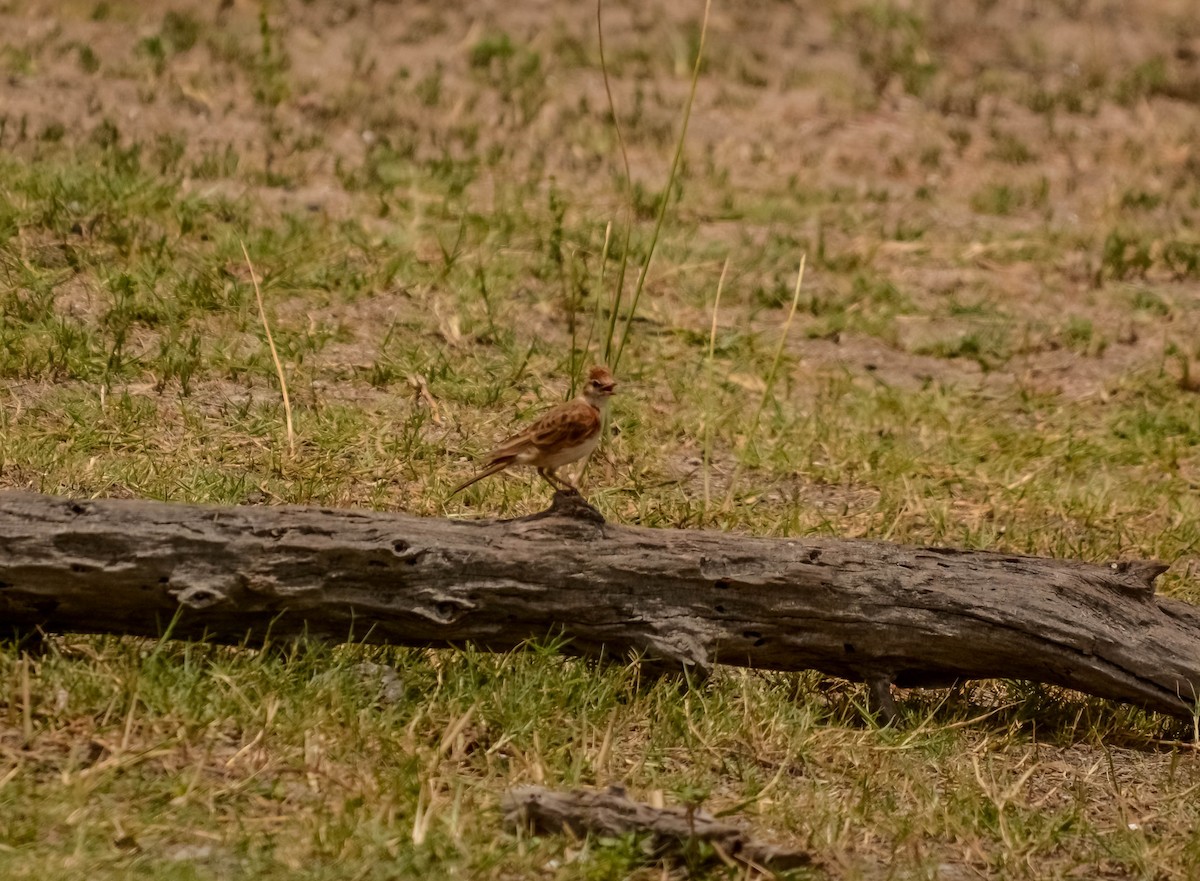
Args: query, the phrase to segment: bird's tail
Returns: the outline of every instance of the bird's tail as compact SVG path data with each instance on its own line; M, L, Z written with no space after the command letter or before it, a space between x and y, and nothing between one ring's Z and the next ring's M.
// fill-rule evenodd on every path
M460 492L478 481L502 470L512 463L512 458L505 458L499 461L496 461L479 473L456 487L446 498L448 500Z

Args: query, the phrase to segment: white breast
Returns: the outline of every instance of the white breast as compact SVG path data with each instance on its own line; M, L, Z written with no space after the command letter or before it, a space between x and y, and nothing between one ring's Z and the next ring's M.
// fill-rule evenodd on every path
M528 464L546 468L555 469L579 460L591 454L597 447L601 435L597 431L593 436L580 444L549 452L530 449L518 454L516 461L521 464Z

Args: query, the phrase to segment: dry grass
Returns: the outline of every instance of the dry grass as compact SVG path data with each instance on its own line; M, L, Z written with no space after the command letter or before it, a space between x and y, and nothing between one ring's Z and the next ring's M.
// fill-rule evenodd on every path
M1200 326L1199 176L1200 34L1190 2L932 5L836 0L810 8L714 3L687 144L668 202L662 198L701 32L702 5L605 8L605 58L633 179L627 188L598 58L594 10L322 4L45 4L19 0L0 6L0 62L8 79L0 127L0 486L85 496L133 496L231 504L315 503L445 516L513 515L545 506L537 478L498 477L442 502L492 440L563 396L605 336L617 266L645 263L659 215L665 218L624 352L612 434L588 471L588 497L617 522L782 535L821 533L1103 559L1152 556L1173 562L1162 591L1198 598L1200 417L1193 385ZM524 840L499 830L498 793L513 783L609 784L744 815L766 836L801 842L825 861L818 878L1188 878L1199 861L1196 753L1164 719L1017 682L907 695L904 730L876 730L862 717L860 688L815 677L724 672L700 688L640 681L636 668L599 668L561 656L552 642L513 656L295 645L267 653L111 639L54 638L41 658L0 650L0 876L113 878L678 877L631 841ZM288 385L297 455L280 442L286 414L242 241L272 306L271 338ZM785 335L801 255L808 269Z

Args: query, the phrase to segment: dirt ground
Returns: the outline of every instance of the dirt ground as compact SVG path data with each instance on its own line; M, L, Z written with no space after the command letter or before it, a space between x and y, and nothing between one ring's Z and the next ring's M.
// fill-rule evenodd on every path
M687 142L686 167L699 181L684 188L680 222L695 226L694 255L731 249L731 288L777 283L778 269L754 258L774 238L823 248L830 257L806 279L814 297L843 294L836 261L866 264L902 291L911 311L880 337L853 331L799 342L797 354L816 365L835 364L904 384L937 378L1019 383L1078 396L1098 395L1135 369L1164 362L1164 344L1196 339L1197 275L1153 258L1179 231L1195 224L1194 181L1200 173L1197 98L1200 93L1200 25L1191 3L1015 2L867 4L717 3L712 10L706 58ZM422 157L464 161L492 153L490 174L525 175L533 169L594 209L620 216L619 163L598 62L595 8L587 4L290 3L267 4L285 74L277 102L264 112L259 3L207 4L75 3L8 3L0 15L8 80L0 101L5 148L30 152L48 132L64 140L86 140L106 121L129 143L174 138L191 157L238 155L236 174L211 173L189 185L208 191L254 192L268 204L337 217L362 213L371 200L347 189L345 169L362 167L380 142ZM610 4L603 11L613 93L623 119L634 178L655 187L665 177L703 9L697 4ZM1014 328L1002 359L930 357L998 325ZM1108 236L1135 225L1151 255L1149 267L1107 266L1103 254ZM1095 357L1081 359L1061 338L1072 320L1097 340ZM1129 301L1149 289L1158 308L1131 312ZM487 200L488 174L470 184L472 199ZM280 187L255 183L252 170L281 179ZM497 57L472 55L496 37Z

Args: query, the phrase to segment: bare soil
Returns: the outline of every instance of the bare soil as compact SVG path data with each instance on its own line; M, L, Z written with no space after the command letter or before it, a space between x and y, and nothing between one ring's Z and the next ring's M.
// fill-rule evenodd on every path
M1131 222L1161 238L1194 221L1196 206L1174 195L1200 173L1200 25L1188 0L1157 0L1134 7L1109 2L912 4L912 23L879 23L880 8L847 0L818 4L716 4L710 22L706 63L688 136L686 162L697 183L686 185L679 217L695 227L694 252L731 245L732 285L749 288L778 271L749 256L780 224L760 216L773 202L815 202L804 228L788 231L811 249L820 235L829 254L854 257L902 290L913 314L882 339L852 331L795 344L802 363L868 373L884 382L1019 382L1077 397L1101 394L1130 373L1163 365L1164 341L1195 339L1200 289L1157 267L1131 278L1106 281L1100 256L1107 233ZM283 98L269 113L255 97L260 34L259 3L171 4L198 26L193 45L173 48L166 5L10 3L0 14L9 78L0 99L7 148L36 152L39 134L84 141L110 122L126 144L176 137L191 157L236 152L238 172L185 182L205 192L252 193L267 207L339 217L372 213L371 198L347 190L337 170L362 166L373 143L407 144L418 155L467 158L499 149L504 157L489 174L537 171L577 201L620 217L619 161L598 61L595 8L587 4L288 3L271 5L272 32L287 60ZM613 86L635 179L656 187L666 174L702 10L698 3L607 4L603 26ZM1004 359L929 357L988 325L1019 329ZM527 80L471 54L497 34L540 62ZM1061 329L1071 319L1088 322L1100 344L1089 358L1062 349ZM811 264L806 284L815 297L846 291L837 269ZM1153 289L1168 314L1132 314L1127 302L1141 289ZM981 213L977 202L987 187L1005 187L1017 203ZM157 68L144 41L166 42L166 61ZM489 173L471 184L471 199L487 202ZM288 178L284 186L254 182L255 170ZM85 46L97 60L92 71L80 59ZM954 310L983 313L954 319Z

